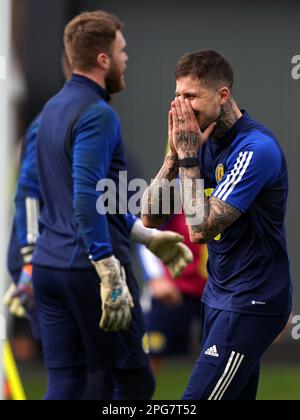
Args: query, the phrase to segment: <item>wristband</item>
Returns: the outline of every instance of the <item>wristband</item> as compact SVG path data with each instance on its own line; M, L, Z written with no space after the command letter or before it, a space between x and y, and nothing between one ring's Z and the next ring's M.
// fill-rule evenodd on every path
M199 162L197 158L184 158L179 160L179 167L182 168L188 168L195 167L199 166Z

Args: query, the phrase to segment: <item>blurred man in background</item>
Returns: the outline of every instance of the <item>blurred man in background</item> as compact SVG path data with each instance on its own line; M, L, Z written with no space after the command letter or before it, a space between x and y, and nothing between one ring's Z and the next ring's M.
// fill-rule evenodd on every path
M10 287L3 301L8 305L10 313L20 318L32 318L34 308L32 284L31 280L32 274L32 257L38 234L38 218L40 210L41 202L37 176L35 152L36 150L36 137L40 121L40 114L29 127L25 134L17 191L15 200L16 204L16 213L9 247L8 258L8 267L14 283Z
M15 317L13 325L11 329L13 348L15 354L25 360L35 357L38 349L37 342L40 338L38 319L35 307L34 296L32 284L32 257L38 234L38 219L42 203L39 187L37 172L36 157L36 142L41 116L41 112L29 126L25 133L22 143L21 159L17 184L17 190L15 196L15 214L10 238L8 247L7 260L7 267L12 281L4 297L4 304L8 306L9 313ZM64 52L61 58L61 66L66 81L72 76L72 70Z
M32 283L32 257L38 235L38 219L42 205L37 171L36 156L36 145L37 135L41 118L41 112L30 125L26 131L23 142L20 167L15 198L15 206L16 210L10 239L8 249L7 262L8 270L13 281L8 290L4 298L4 303L8 306L9 312L19 318L27 318L34 322L33 326L36 337L38 334L38 330L36 316L34 312L34 301ZM65 53L63 53L61 59L62 71L66 80L69 80L72 74L72 70Z

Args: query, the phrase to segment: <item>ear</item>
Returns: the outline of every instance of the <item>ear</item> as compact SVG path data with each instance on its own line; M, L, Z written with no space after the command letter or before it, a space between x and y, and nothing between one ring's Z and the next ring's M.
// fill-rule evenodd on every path
M103 70L108 70L110 66L110 58L107 54L103 53L100 53L97 57L97 63L99 67Z
M228 102L229 98L230 100L231 93L230 89L227 87L222 87L219 91L220 104L221 106L226 105L224 104Z

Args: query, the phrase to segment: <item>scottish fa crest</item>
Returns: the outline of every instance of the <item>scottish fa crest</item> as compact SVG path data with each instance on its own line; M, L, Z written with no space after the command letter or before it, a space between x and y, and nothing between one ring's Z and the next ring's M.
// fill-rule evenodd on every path
M225 173L225 169L223 164L222 163L218 165L216 169L215 175L217 183L220 183L223 178L223 177Z

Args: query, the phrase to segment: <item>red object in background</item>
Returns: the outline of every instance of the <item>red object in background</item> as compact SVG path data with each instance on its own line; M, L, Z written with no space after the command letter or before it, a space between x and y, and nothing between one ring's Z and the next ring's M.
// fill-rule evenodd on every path
M163 230L168 230L176 232L184 236L184 242L192 251L194 258L194 262L188 265L179 278L175 279L172 278L166 267L165 270L165 276L177 286L182 293L196 297L201 297L203 293L207 280L207 275L206 266L208 257L207 246L205 245L194 244L190 242L188 229L185 222L185 214L178 214L180 215L175 215L164 225Z
M7 380L5 380L5 384L4 389L5 400L11 400L11 393L9 385Z

